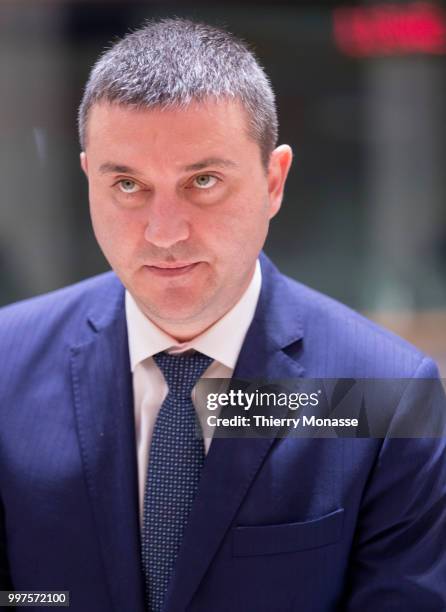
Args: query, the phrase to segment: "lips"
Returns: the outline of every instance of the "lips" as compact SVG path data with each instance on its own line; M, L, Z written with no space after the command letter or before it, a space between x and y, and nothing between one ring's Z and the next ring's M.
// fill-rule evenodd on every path
M192 266L193 264L198 262L176 262L174 263L162 263L154 265L147 267L162 269L175 269Z
M196 268L201 262L190 263L176 262L174 263L163 263L156 265L150 265L144 266L148 271L158 276L167 277L181 276L190 272Z

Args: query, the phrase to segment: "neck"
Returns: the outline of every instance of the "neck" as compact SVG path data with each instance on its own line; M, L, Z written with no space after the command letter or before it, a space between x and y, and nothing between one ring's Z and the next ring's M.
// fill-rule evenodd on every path
M200 319L183 321L161 319L145 311L144 305L138 302L138 305L143 313L162 331L173 338L179 343L188 342L200 335L220 320L233 306L222 309L222 312L205 317L200 317Z

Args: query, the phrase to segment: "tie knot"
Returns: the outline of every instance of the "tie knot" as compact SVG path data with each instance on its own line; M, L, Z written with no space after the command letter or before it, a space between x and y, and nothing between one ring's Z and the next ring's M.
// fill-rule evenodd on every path
M155 355L153 358L163 374L168 386L169 392L177 395L190 397L193 388L198 380L212 362L213 359L203 354L198 352L176 355L172 355L162 352Z

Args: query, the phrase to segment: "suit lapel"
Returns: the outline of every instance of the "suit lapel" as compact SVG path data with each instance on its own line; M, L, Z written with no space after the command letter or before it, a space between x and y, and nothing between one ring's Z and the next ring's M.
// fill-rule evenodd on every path
M231 439L214 439L205 462L198 491L179 553L165 608L166 612L184 612L220 545L249 488L275 440L271 438ZM295 359L288 355L297 348L302 337L302 327L299 321L299 307L295 293L288 288L286 281L266 258L262 255L262 288L254 319L249 329L234 372L234 379L266 380L294 379L303 375L303 370Z
M132 389L122 285L115 283L109 293L97 300L101 308L100 317L93 311L90 317L90 338L71 347L71 360L75 415L85 477L106 572L113 610L131 610L135 612L144 612L143 588L140 558L137 475Z

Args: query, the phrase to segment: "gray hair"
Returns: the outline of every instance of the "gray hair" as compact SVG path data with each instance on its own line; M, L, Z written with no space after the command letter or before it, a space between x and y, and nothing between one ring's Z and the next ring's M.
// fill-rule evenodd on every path
M96 103L102 101L141 108L181 108L193 101L203 101L209 98L224 98L238 100L246 111L248 122L248 134L259 144L262 162L266 169L278 136L278 121L273 90L266 74L244 42L227 32L205 24L176 18L147 22L139 29L128 34L100 56L91 71L79 109L78 119L80 142L84 150L86 145L87 122L91 107Z

